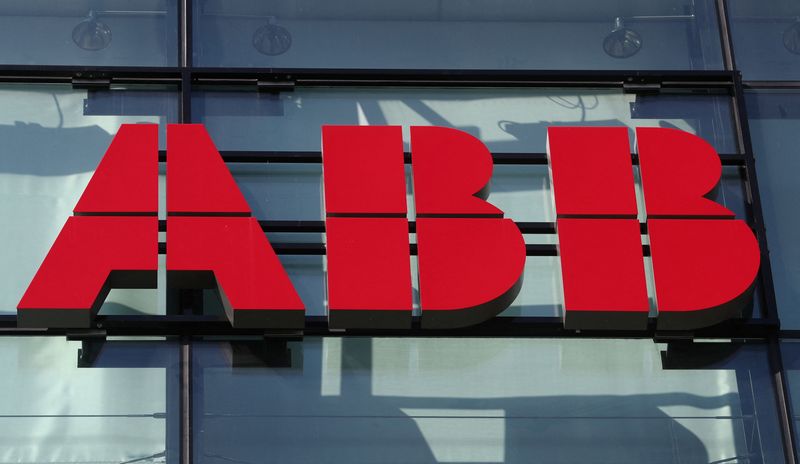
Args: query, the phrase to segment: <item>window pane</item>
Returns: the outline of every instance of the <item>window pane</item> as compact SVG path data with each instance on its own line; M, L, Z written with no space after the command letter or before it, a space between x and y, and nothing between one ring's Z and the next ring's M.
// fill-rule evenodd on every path
M228 167L251 208L253 215L262 220L320 220L324 219L322 203L322 164L291 164L269 163L250 164L242 163L229 163Z
M177 462L178 442L179 365L177 345L162 341L110 341L103 344L97 358L78 358L82 342L68 341L61 337L0 337L0 361L5 372L0 378L0 460L7 462L69 463L146 461Z
M498 316L500 317L563 317L563 291L559 258L552 256L528 256L525 263L522 286L519 294L512 304ZM547 236L555 241L556 236Z
M755 2L747 0L727 0L728 12L734 46L736 65L745 80L795 80L800 79L800 23L800 4L794 1L770 0Z
M0 5L0 45L0 64L38 65L144 66L176 66L178 61L177 31L178 27L177 10L177 0L103 0L60 2L21 0L5 0Z
M738 151L732 123L731 99L728 95L666 94L655 96L638 96L614 90L495 88L299 88L292 92L273 94L239 91L204 90L195 93L192 106L195 121L205 123L220 150L320 151L320 129L322 125L402 125L408 142L408 125L432 125L457 128L475 135L494 152L525 152L544 153L546 149L546 128L553 125L581 125L643 127L673 127L699 135L710 143L721 153L734 153ZM631 146L635 149L632 129Z
M656 2L618 2L607 0L572 0L557 2L431 1L378 2L367 0L304 1L271 0L258 2L213 0L194 3L194 57L196 66L303 68L452 69L643 69L698 70L723 69L714 0L663 0Z
M164 148L166 123L177 121L177 95L167 89L145 87L123 90L73 90L71 86L49 85L0 85L0 138L4 141L0 153L0 217L8 219L0 231L0 313L15 314L18 302L76 204L116 132L122 123L157 123L160 127L159 141ZM105 314L164 312L163 290L112 290L100 313Z
M766 228L772 274L782 328L800 328L800 245L796 239L800 234L800 220L798 220L796 199L800 192L796 174L800 168L800 160L795 149L800 143L800 93L788 91L759 91L747 93L747 106L751 136L756 162L761 204Z
M790 409L791 419L794 423L795 441L800 440L800 343L796 340L784 340L780 346L782 357L785 379L788 386L790 401L789 405Z
M612 462L616 463L733 462L781 462L783 456L774 394L764 344L696 343L685 348L660 346L649 340L576 340L489 338L307 338L301 343L290 343L285 367L266 366L238 343L204 342L194 344L193 392L195 461L202 463L243 462L477 462Z

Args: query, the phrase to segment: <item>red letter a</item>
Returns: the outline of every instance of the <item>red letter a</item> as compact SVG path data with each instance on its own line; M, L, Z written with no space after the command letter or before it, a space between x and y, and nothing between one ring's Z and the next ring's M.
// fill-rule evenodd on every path
M74 210L74 216L68 219L18 305L18 327L51 327L88 328L111 288L155 288L158 254L157 189L158 176L157 125L122 125Z
M167 268L168 286L176 287L213 288L218 290L229 320L234 327L271 328L302 328L304 324L304 306L256 219L250 216L251 211L203 126L194 124L177 124L168 126L167 185Z

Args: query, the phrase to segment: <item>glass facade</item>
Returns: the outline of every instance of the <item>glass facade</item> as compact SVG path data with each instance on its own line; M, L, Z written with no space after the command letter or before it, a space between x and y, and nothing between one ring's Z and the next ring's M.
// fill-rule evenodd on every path
M50 2L12 0L0 9L0 200L0 366L0 462L83 463L259 463L263 462L520 463L797 463L800 349L800 251L794 202L800 105L800 6L795 1L687 0L525 2L521 1L181 0ZM627 127L641 223L645 222L635 128L674 128L699 136L718 152L723 163L720 184L706 196L748 223L760 243L763 258L752 303L739 318L702 330L659 331L651 258L644 251L651 319L646 331L564 329L564 292L547 151L547 128L555 126ZM449 332L421 330L413 172L406 159L406 197L409 212L414 318L412 330L339 330L328 328L327 262L320 131L322 125L394 125L403 127L404 151L410 152L410 126L442 126L470 133L486 145L495 160L488 200L519 225L527 248L522 290L506 310L483 324ZM17 304L122 124L158 124L160 156L158 290L111 289L91 330L18 328ZM166 128L169 123L201 123L206 128L307 309L303 333L232 328L217 292L166 288ZM649 250L648 229L642 225L642 249Z
M163 462L167 450L175 449L178 443L178 425L179 359L178 344L168 340L119 340L105 342L96 352L88 342L68 341L61 337L11 337L0 338L0 352L5 372L0 383L0 431L0 458L5 462L124 462L137 459Z
M322 125L402 125L406 130L406 150L408 150L408 127L433 125L461 129L481 139L492 152L522 153L545 152L547 127L555 125L577 125L643 127L673 127L699 135L711 143L721 153L737 153L738 149L734 131L730 96L704 93L700 88L656 96L627 94L619 89L485 88L310 88L265 95L246 90L236 91L201 90L194 94L193 109L197 121L205 124L221 150L309 151L319 149L319 141L306 135ZM631 129L631 147L635 149L634 133Z
M561 2L428 2L417 0L408 2L378 3L365 0L339 0L328 2L277 0L259 2L237 1L194 2L194 61L198 66L211 67L349 68L408 69L490 69L515 70L538 69L646 69L707 70L724 69L713 0L673 0L654 2L632 2L624 5L609 0ZM626 61L621 57L632 52L620 43L629 28L642 45Z
M800 78L800 64L797 59L800 54L800 6L791 1L777 0L755 3L744 0L729 0L728 4L729 20L735 48L737 68L742 72L745 79L754 81L793 80Z
M800 251L794 240L800 230L800 225L793 215L786 213L793 210L790 200L798 189L791 174L800 162L793 149L799 140L793 131L800 125L800 94L790 91L769 89L765 90L754 89L746 94L750 131L757 165L762 204L770 247L770 262L773 269L773 279L782 328L800 329L800 316L792 307L800 301L798 283L800 279Z
M252 356L243 343L208 341L195 344L193 370L195 455L196 462L255 461L267 450L274 462L660 462L745 462L756 453L765 462L779 462L783 457L765 348L762 344L698 343L690 347L669 347L644 340L492 338L309 338L291 347L291 365L279 369L255 366L230 369L230 359L245 364Z
M0 263L0 314L15 314L18 301L81 195L105 151L121 124L158 123L161 147L165 147L166 123L178 122L178 95L175 87L157 86L137 86L100 90L80 90L64 84L9 84L0 86L0 128L5 142L0 157L0 212L4 218L15 218L8 226L0 228L0 253L4 258ZM108 314L165 313L164 297L155 290L120 290L112 291L101 312Z
M0 49L0 63L12 65L119 66L138 66L161 67L178 65L178 15L177 0L118 1L112 0L95 0L57 3L20 0L9 0L0 5L0 42L4 44Z

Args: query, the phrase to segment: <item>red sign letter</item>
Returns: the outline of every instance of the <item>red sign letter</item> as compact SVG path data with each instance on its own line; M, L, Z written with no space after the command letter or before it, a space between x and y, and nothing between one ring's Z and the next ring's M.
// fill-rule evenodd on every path
M637 213L632 164L626 128L564 127L550 127L548 131L548 153L557 217L557 228L564 292L564 327L574 329L610 328L625 329L646 329L649 307L646 286L639 221L635 218Z
M521 287L526 255L523 236L512 220L502 218L503 212L485 201L493 167L491 154L481 142L467 133L453 129L437 127L411 127L415 200L416 204L422 328L458 328L476 324L492 318L510 305L518 294Z
M704 197L716 187L721 175L721 163L713 147L699 137L678 130L657 128L638 128L637 133L641 174L647 215L658 311L658 328L663 329L691 329L708 326L733 317L740 317L742 309L750 300L760 261L760 252L756 238L743 220L732 220L734 213Z
M168 126L167 191L167 261L168 285L176 287L213 288L218 290L228 317L234 327L272 328L302 328L304 324L304 306L256 219L251 217L249 207L203 126L192 124Z
M329 325L334 328L411 328L412 297L411 270L409 251L403 145L401 128L396 126L324 126L322 134L323 164L326 219Z
M155 288L158 255L157 188L158 177L157 125L122 125L74 210L74 216L68 219L18 305L18 327L55 327L88 328L111 288Z
M739 315L750 298L760 259L757 239L742 220L732 220L734 213L704 197L718 184L721 173L721 162L712 147L696 136L673 129L646 128L637 130L641 173L653 266L659 328L685 330L708 326ZM565 294L566 324L567 328L645 328L647 309L638 222L633 219L596 219L636 217L626 128L549 128L549 152L558 219L558 232Z

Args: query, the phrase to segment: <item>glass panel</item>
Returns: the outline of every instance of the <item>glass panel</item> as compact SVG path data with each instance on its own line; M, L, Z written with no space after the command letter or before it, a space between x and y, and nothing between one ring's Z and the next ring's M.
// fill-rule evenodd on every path
M227 150L320 151L322 125L402 125L408 143L410 125L432 125L457 128L478 137L492 152L523 152L544 153L546 149L546 128L553 125L578 125L644 127L673 127L697 134L712 144L721 154L738 152L732 122L731 99L728 95L669 94L654 96L638 96L615 90L580 89L470 88L299 88L292 92L273 94L239 91L206 90L195 92L192 105L194 121L205 123L219 149ZM631 130L631 148L635 149L635 142Z
M550 188L550 180L549 167L545 165L495 165L490 186L489 201L503 211L506 217L519 222L553 222L555 218L553 197Z
M800 168L800 160L795 149L800 143L800 92L782 91L759 91L746 93L750 132L756 161L761 205L767 232L771 268L782 328L795 329L800 328L800 312L798 308L800 301L800 245L796 239L800 234L800 221L797 216L797 198L800 192L796 174Z
M744 80L800 80L800 18L800 4L794 1L780 0L770 0L755 2L747 0L728 0L727 5L737 67L742 73Z
M264 220L323 220L322 193L322 164L289 164L267 163L261 164L229 163L228 167L249 204L254 216Z
M500 313L498 317L561 317L563 313L563 291L560 268L559 258L552 256L527 256L524 270L522 287L519 294L510 307ZM554 239L556 236L546 236Z
M89 346L59 337L0 337L0 362L4 371L0 381L0 462L68 463L105 462L178 462L179 376L178 350L176 344L162 341L109 341L100 345L96 357L91 357Z
M0 85L0 139L4 140L0 153L0 217L7 219L0 232L0 314L15 314L17 304L79 198L121 123L157 123L160 127L160 144L164 148L166 122L177 122L177 94L164 89L144 87L135 89L98 91L74 90L69 86L47 85ZM161 290L112 290L101 314L164 313L163 285Z
M250 1L211 0L194 3L194 63L201 66L298 68L473 69L521 70L528 69L617 69L698 70L723 69L714 0L670 0L627 2L588 0L541 2L476 0L468 2L448 0L439 1L409 0L402 2L376 2L369 0L303 1L287 0Z
M666 347L647 340L581 340L489 338L305 338L302 343L291 343L284 364L266 364L245 350L245 345L231 342L203 342L194 344L193 390L194 458L199 463L246 462L478 462L537 462L560 463L593 462L634 463L715 462L783 462L775 399L764 344L699 343Z
M789 413L794 424L795 442L800 441L800 343L796 340L784 340L780 345L782 357L785 380L787 384L790 402L789 406L790 408Z
M38 65L144 66L176 66L178 53L177 39L178 35L177 0L99 0L60 2L20 0L5 0L0 5L0 45L0 64Z

